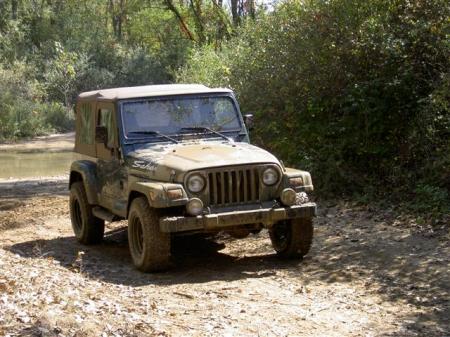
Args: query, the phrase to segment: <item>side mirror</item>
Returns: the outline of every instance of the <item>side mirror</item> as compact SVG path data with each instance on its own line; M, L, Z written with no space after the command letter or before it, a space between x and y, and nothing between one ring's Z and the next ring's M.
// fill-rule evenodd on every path
M253 130L254 126L253 118L253 114L246 114L242 117L244 117L244 122L246 126L249 131Z
M104 126L97 126L95 130L95 139L96 143L103 143L106 147L106 145L108 141L108 135L107 128Z

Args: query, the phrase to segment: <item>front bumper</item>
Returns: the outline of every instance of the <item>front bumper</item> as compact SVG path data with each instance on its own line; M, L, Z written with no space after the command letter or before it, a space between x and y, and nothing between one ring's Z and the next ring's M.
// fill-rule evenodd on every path
M240 225L259 223L269 226L279 221L288 219L301 218L308 218L316 215L316 203L309 202L301 205L296 205L289 207L268 208L247 210L226 212L196 216L164 217L160 219L160 230L163 232L178 232L200 230L218 230Z

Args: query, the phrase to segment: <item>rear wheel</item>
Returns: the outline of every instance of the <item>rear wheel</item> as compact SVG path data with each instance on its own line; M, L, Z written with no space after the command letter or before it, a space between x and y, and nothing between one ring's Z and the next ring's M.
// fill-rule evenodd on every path
M170 265L170 245L171 239L170 234L161 232L159 228L159 217L155 209L152 209L144 197L139 197L133 200L130 210L128 220L128 238L130 251L134 265L140 270L144 272L152 272L166 270Z
M273 247L279 256L283 258L301 258L309 252L312 243L313 233L313 226L311 218L296 218L298 219L293 219L281 221L273 225L269 232L270 237Z
M104 234L104 220L95 217L92 212L92 207L88 202L84 187L82 182L79 181L72 184L70 190L70 212L72 227L75 235L78 241L83 244L96 244L102 241Z

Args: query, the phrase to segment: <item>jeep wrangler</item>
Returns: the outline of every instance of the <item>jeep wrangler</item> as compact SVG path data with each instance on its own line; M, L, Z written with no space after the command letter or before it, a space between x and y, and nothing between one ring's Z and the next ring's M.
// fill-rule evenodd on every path
M103 223L127 219L129 248L134 265L141 271L148 272L164 270L170 266L171 237L175 235L210 234L226 231L235 237L241 238L267 227L274 250L282 258L301 258L309 251L313 235L312 219L316 211L316 205L308 200L307 192L314 190L309 172L285 167L281 161L267 151L250 144L248 131L252 122L252 115L242 116L233 92L229 89L211 88L201 85L156 85L99 90L81 93L78 97L75 110L76 120L75 152L81 155L81 160L73 161L70 171L70 213L72 226L77 240L83 244L97 244L103 239L105 227Z

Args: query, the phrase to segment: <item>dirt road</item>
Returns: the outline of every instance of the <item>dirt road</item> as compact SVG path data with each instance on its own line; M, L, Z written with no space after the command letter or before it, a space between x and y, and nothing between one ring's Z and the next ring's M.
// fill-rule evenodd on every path
M274 256L266 231L239 241L223 236L214 241L180 239L175 242L173 254L176 265L172 271L156 274L142 274L132 268L124 224L109 225L104 244L89 247L81 246L74 240L70 226L65 177L40 180L0 181L0 336L201 336L446 336L450 335L449 276L450 257L448 224L438 224L429 228L418 225L414 219L398 217L395 211L373 210L343 203L334 206L323 204L315 222L316 233L312 252L302 261L281 261Z

